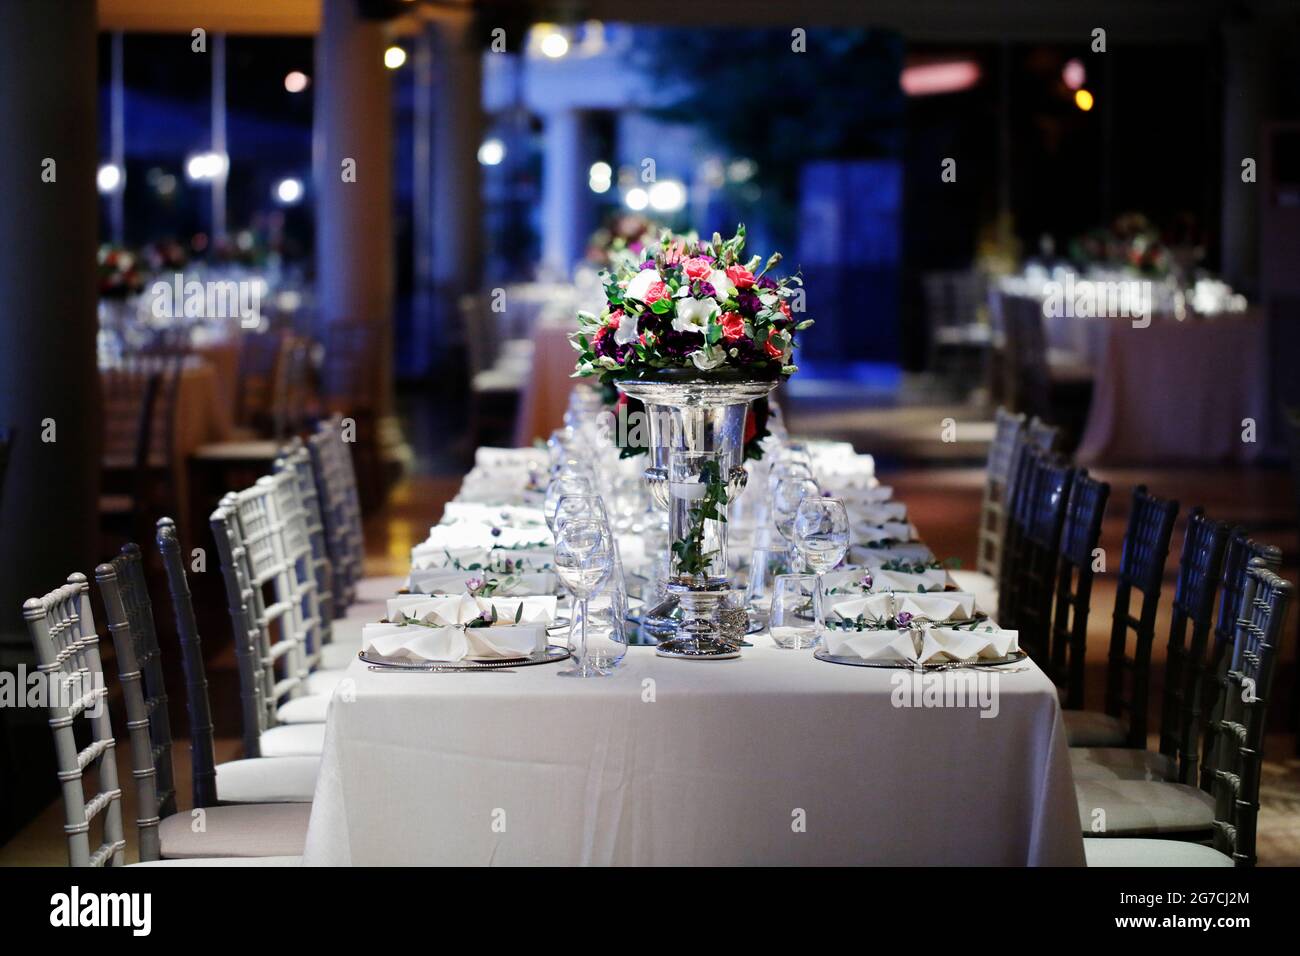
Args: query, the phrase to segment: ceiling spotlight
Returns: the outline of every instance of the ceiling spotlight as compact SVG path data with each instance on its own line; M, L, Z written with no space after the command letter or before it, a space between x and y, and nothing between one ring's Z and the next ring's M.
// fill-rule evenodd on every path
M276 184L274 192L276 200L283 205L296 205L302 198L304 190L302 180L292 177L288 177L281 180Z
M1081 110L1085 112L1090 111L1094 105L1094 97L1092 93L1086 89L1080 89L1076 91L1074 98L1076 106Z
M486 166L496 166L502 162L506 154L505 146L500 139L491 138L484 141L480 146L477 152L477 159L480 164Z
M287 91L291 93L298 93L304 91L308 86L310 81L306 74L300 71L295 70L287 74L284 79L284 86Z
M624 197L624 204L630 209L634 211L640 211L645 209L649 202L649 196L645 189L637 187L628 191Z
M384 54L384 63L386 67L392 70L396 70L403 66L407 59L407 55L404 49L400 46L395 45L387 48Z
M110 194L117 191L123 183L123 176L121 168L112 162L99 165L96 178L98 190L101 194Z

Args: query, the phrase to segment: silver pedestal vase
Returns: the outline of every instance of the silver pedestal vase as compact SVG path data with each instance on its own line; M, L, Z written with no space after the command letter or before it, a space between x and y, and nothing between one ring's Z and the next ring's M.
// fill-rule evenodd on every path
M743 492L747 478L743 465L743 437L749 403L770 393L776 382L746 379L730 370L702 374L688 369L662 369L645 378L618 382L619 390L645 404L646 422L628 424L634 429L640 423L648 446L650 463L643 475L656 506L669 512L669 553L658 557L668 569L664 589L642 619L642 627L660 640L656 650L660 656L693 659L723 659L738 656L739 646L732 628L724 629L720 622L730 585L727 577L725 505L720 509L723 520L709 522L709 567L687 575L681 572L671 547L688 535L689 507L674 505L670 467L675 452L716 460L720 480L726 483L728 501Z

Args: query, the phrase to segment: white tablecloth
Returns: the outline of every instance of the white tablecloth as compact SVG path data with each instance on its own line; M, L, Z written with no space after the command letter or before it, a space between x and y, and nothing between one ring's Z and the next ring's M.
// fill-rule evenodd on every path
M513 673L413 674L371 672L354 660L332 703L305 854L308 865L457 864L920 864L1083 865L1082 841L1056 690L1037 668L998 675L997 717L981 718L977 708L901 708L891 705L893 671L817 662L808 651L780 651L760 634L739 661L693 662L658 659L651 648L633 647L613 678L578 680L557 676L565 664L516 669Z
M1269 383L1266 325L1259 313L1178 322L1159 317L1146 328L1106 321L1090 410L1077 458L1083 464L1154 464L1251 462L1264 453L1269 433ZM1243 441L1243 419L1256 421L1256 442Z

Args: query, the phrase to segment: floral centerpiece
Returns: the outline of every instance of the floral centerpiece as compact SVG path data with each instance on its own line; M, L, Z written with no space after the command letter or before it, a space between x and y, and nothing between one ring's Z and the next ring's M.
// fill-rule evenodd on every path
M145 276L139 267L141 262L134 253L122 247L105 244L98 249L97 262L99 295L104 298L123 299L141 292L145 284Z
M734 379L777 380L798 370L792 362L795 333L813 324L811 320L796 321L795 313L802 311L802 281L799 275L774 279L768 272L781 261L781 255L744 257L745 231L743 224L729 240L715 233L711 241L693 241L667 234L638 261L627 258L603 275L607 307L598 315L585 311L578 314L579 329L570 336L578 355L575 377L599 375L603 383L643 377L665 369L684 369L703 374L726 369Z
M745 230L742 224L729 240L716 233L708 241L665 233L642 257L620 257L602 277L606 303L600 313L580 312L571 340L578 355L574 377L598 377L603 386L616 388L628 402L642 402L649 428L649 464L644 473L653 500L669 512L669 548L663 557L668 575L662 600L642 619L660 639L656 652L664 657L721 658L738 656L737 641L721 626L728 583L726 554L727 506L746 487L745 457L754 457L766 424L766 396L780 381L797 371L793 358L796 334L813 323L796 317L803 309L802 279L797 275L778 278L771 273L783 257L745 256ZM681 617L667 610L675 601Z

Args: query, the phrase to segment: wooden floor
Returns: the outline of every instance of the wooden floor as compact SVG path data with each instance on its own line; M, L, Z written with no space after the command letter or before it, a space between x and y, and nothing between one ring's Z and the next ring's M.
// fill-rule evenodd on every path
M1200 503L1215 518L1245 525L1264 540L1280 545L1289 559L1283 573L1296 580L1296 526L1288 475L1276 470L1188 469L1184 470L1100 471L1097 476L1112 483L1112 494L1102 539L1109 569L1117 568L1129 497L1135 484L1144 483L1160 494L1177 498L1185 507ZM967 568L973 565L974 541L983 477L978 467L899 468L882 474L882 480L894 486L897 498L907 503L923 537L940 558L958 558ZM367 570L370 574L404 574L412 545L421 540L459 484L459 476L419 476L400 483L387 506L366 522ZM1273 720L1264 775L1259 854L1263 865L1300 865L1300 760L1295 759L1295 738L1284 718ZM57 801L0 850L0 865L63 865L67 860L61 831L62 808ZM1105 574L1096 585L1089 632L1088 706L1100 706L1103 667L1115 586ZM1288 625L1288 642L1276 694L1289 700L1295 690L1295 620ZM226 649L209 662L211 683L225 696L233 689L233 657ZM218 760L237 757L233 722L219 717ZM1168 582L1160 628L1167 629L1169 600L1182 529L1180 517L1166 574ZM179 741L174 752L177 779L187 791L189 759L185 741ZM1159 701L1163 648L1157 647L1153 669L1157 681L1151 699ZM128 795L125 817L133 851L134 808ZM118 748L123 780L127 780L124 746Z

